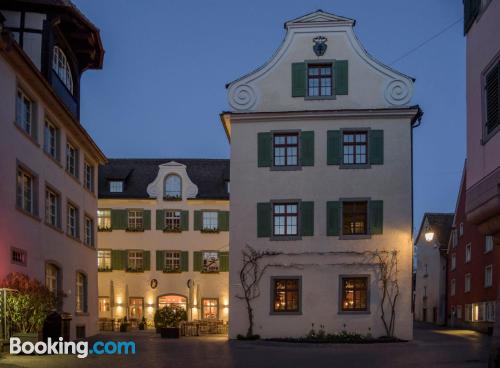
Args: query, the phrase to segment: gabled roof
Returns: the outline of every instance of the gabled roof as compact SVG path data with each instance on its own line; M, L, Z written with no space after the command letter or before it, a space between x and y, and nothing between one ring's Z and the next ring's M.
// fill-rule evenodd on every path
M337 15L319 9L315 11L289 21L285 22L284 26L285 30L291 27L296 27L313 26L317 24L322 26L327 25L346 25L355 26L355 20L350 18L344 17Z
M109 159L107 164L99 167L99 182L98 195L99 199L109 199L113 198L132 199L150 199L147 190L148 185L156 179L159 169L159 165L174 161L186 166L186 170L190 179L198 188L198 193L195 199L221 199L225 200L229 199L229 195L226 184L229 180L229 159L187 159L165 158L163 159ZM109 192L109 180L124 180L124 191L120 193Z
M439 244L440 249L446 250L453 225L454 213L425 213L423 217L419 231L417 235L417 240L420 238L426 218L428 222L431 229L435 233L435 238L434 242Z

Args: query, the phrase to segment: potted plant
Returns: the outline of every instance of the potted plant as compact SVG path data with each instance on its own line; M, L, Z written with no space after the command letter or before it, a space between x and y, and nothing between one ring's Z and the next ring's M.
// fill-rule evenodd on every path
M156 330L156 333L160 333L161 331L162 324L161 321L161 316L160 309L157 309L155 312L153 322L154 322L154 326Z
M167 306L160 310L159 313L160 332L162 338L180 338L180 326L181 322L187 320L187 314L185 309L179 306L174 305L170 306Z
M139 322L138 326L139 330L144 330L146 326L146 320L144 316L143 315L141 322Z
M128 325L129 325L127 317L125 316L121 322L120 325L120 332L127 332L128 330Z

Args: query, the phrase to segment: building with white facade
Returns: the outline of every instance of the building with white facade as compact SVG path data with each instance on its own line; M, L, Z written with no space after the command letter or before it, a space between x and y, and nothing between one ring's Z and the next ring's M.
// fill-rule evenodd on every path
M252 291L253 333L264 337L305 336L313 323L318 329L322 324L327 332L349 331L376 336L391 335L406 339L412 339L412 129L421 116L419 107L410 105L414 80L374 59L365 51L352 30L356 21L319 10L285 23L286 34L282 44L270 60L255 70L228 84L228 99L231 110L221 114L221 119L231 144L231 199L229 300L230 337L248 333L249 319L243 288L251 277L242 282L240 271L244 265L242 255L250 249L262 256L257 262L260 278ZM388 265L392 271L386 278L388 288L382 288L381 265ZM385 313L388 330L381 319L382 309ZM395 300L393 316L388 300Z

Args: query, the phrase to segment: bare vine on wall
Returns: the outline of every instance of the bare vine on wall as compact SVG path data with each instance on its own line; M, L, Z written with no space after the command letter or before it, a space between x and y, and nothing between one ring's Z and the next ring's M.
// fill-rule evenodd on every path
M322 256L329 255L357 256L363 258L358 262L353 262L322 264L322 266L372 266L376 268L378 276L378 280L381 290L380 306L381 314L381 319L387 336L392 337L394 336L396 314L396 306L399 295L398 272L398 252L394 250L389 251L385 250L365 251L360 252L352 251L310 252L291 253L285 252L258 251L247 244L242 251L242 267L239 274L243 295L236 295L237 298L245 301L249 322L246 337L250 338L254 337L254 311L251 302L260 296L260 281L268 267L301 268L313 266L321 266L320 264L302 263L293 262L288 264L278 263L267 263L261 266L260 261L266 258L280 255L287 256L293 256L316 255Z

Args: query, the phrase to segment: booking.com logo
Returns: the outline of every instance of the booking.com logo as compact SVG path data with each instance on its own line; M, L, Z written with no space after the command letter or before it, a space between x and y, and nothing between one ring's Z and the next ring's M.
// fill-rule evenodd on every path
M55 341L50 338L47 339L47 342L41 341L35 343L27 341L23 342L17 336L10 339L10 354L15 355L22 353L29 354L68 355L77 355L78 358L86 358L89 354L100 355L121 355L136 354L136 349L135 342L131 341L109 341L105 342L101 341L95 341L89 350L89 343L85 341L74 342L64 341L62 337Z

